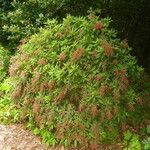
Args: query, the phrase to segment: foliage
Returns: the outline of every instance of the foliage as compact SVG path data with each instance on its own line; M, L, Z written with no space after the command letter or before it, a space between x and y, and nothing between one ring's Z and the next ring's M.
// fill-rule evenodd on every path
M13 86L11 82L13 82L9 79L5 79L0 85L0 123L8 124L13 123L15 123L19 121L19 110L15 108L17 107L12 103L11 97L9 92Z
M143 149L145 150L149 150L150 148L150 137L146 138L148 139L143 140L143 145L144 145Z
M6 22L7 18L7 13L12 10L12 8L11 4L12 0L0 0L0 43L2 43L4 45L8 44L7 41L7 35L8 37L7 33L3 32L3 26L7 24L7 20Z
M146 128L146 137L143 141L142 139L143 139L141 136L140 138L141 134L139 135L136 134L129 131L129 130L125 132L124 133L124 137L123 142L124 146L124 150L143 150L141 149L145 150L149 150L150 148L150 136L149 138L150 131L150 127L149 124ZM141 143L141 139L142 141Z
M0 82L2 82L2 81L6 75L9 63L9 54L7 50L5 50L0 44Z
M133 132L127 131L124 133L124 143L125 147L124 150L141 150L141 143L139 139L139 136L135 134L131 133Z
M146 138L142 141L143 145L143 149L145 150L149 150L150 148L150 125L148 125L146 129L147 130L147 134L148 134L147 138Z
M107 18L99 20L92 12L87 18L83 17L76 17L68 16L60 25L56 20L48 21L47 24L47 29L41 29L40 33L33 35L29 41L20 45L17 55L11 58L11 64L9 72L14 81L15 87L13 91L12 97L16 105L20 107L22 120L28 120L28 126L34 130L34 131L43 136L43 140L52 145L57 144L62 144L66 146L74 145L77 146L90 146L92 150L94 146L97 147L100 142L108 140L113 141L117 138L119 130L121 125L122 131L126 126L126 120L130 118L130 114L134 114L136 107L140 103L137 99L139 98L138 88L138 84L141 79L141 75L142 69L136 65L136 59L129 54L130 50L125 43L116 38L116 32L108 27L111 19Z
M13 44L15 47L22 38L29 36L34 33L38 31L39 26L43 26L44 22L45 21L51 16L54 11L55 8L56 10L58 6L62 6L63 4L63 0L62 0L62 4L59 4L56 0L56 4L54 1L45 0L44 2L39 0L35 1L35 0L22 1L18 0L19 1L14 0L11 4L13 7L12 11L8 12L7 15L6 21L3 27L3 30L5 34L6 32L8 36L8 40L12 43L10 43L12 48ZM46 14L43 14L44 13Z
M27 38L29 36L39 31L39 28L44 26L47 19L57 18L60 20L68 14L81 15L86 14L87 11L90 7L99 5L96 0L92 1L92 2L88 0L81 1L77 0L73 1L69 0L29 0L26 1L22 0L13 0L11 4L10 2L9 4L12 8L8 11L4 17L2 17L3 22L4 22L2 26L3 30L2 34L3 33L9 42L8 42L11 47L11 49L16 47L21 39Z

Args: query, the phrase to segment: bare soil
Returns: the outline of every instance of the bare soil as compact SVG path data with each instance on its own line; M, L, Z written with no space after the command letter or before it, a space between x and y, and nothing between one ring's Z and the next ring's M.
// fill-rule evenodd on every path
M40 138L32 134L30 131L26 130L24 126L22 125L7 125L9 126L4 125L0 125L0 150L56 150L56 148L49 148L47 147L43 144L42 143ZM61 148L57 148L57 150L64 150L64 148L62 146Z

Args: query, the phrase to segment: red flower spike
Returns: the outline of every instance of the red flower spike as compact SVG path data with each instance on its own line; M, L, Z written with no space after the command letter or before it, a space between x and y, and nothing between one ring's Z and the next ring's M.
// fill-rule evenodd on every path
M113 108L113 115L117 115L117 114L119 111L118 107L117 106Z
M129 81L127 77L123 75L119 80L119 85L121 90L124 92L126 91L129 85Z
M102 76L98 75L96 75L96 81L98 81L102 80Z
M55 81L52 81L48 82L48 83L47 87L49 91L53 90L56 84L56 82Z
M83 48L78 48L77 50L73 52L72 56L73 60L79 60L83 55L85 51Z
M128 110L132 112L135 111L135 108L133 104L129 103L127 105Z
M103 24L99 22L97 22L94 27L96 30L101 30L103 28Z
M110 110L108 109L110 108L105 108L105 111L106 117L109 121L110 120L114 117L113 116Z
M135 100L137 100L137 103L142 105L143 103L143 99L140 97L139 97Z
M38 63L39 65L44 66L46 63L45 59L43 58L39 60Z
M34 86L39 79L40 79L41 75L41 73L37 73L34 78L33 78L31 82L31 86L34 87Z
M96 105L93 105L91 108L91 113L93 117L96 117L98 114L98 110Z
M100 97L101 95L102 97L105 96L105 95L107 91L107 86L101 86L99 90Z
M66 56L65 52L61 52L59 56L58 55L58 59L61 61L64 61L66 57Z
M97 146L96 142L91 142L89 147L90 149L91 150L98 150L98 144Z
M60 91L60 92L57 98L57 100L63 100L65 97L68 91L68 88L70 87L66 86Z
M40 105L36 102L35 101L32 107L33 114L38 114L40 111Z
M104 50L104 54L108 57L112 56L113 52L113 48L112 48L111 44L106 41L103 41L102 46Z
M78 108L79 113L80 112L84 112L83 111L85 108L86 107L82 104L80 104Z
M120 94L119 90L115 90L113 94L113 99L118 100L120 99Z

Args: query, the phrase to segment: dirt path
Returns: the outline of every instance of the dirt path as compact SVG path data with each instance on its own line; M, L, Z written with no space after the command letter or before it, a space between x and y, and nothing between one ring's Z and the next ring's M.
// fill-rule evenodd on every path
M25 128L21 125L11 125L7 126L3 125L0 125L0 150L53 150L45 147L41 142L40 138L37 138L39 137L33 135L30 131L25 130Z

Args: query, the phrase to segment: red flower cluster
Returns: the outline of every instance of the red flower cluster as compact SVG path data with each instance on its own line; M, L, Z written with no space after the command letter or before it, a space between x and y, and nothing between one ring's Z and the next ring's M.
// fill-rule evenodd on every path
M121 127L122 133L127 130L128 126L124 121L121 125Z
M91 127L92 132L94 136L94 140L98 142L99 140L99 133L98 135L99 131L99 123L95 123L97 124L93 124Z
M97 22L94 27L96 30L101 30L103 28L103 24L101 22Z
M108 57L112 56L113 52L113 48L112 47L107 41L104 41L102 44L102 46L104 50L104 54Z
M98 148L98 146L96 142L95 141L91 141L93 142L90 142L89 149L92 150L97 150Z
M48 88L48 84L46 80L45 82L41 83L40 86L40 92L42 92Z
M109 121L110 120L113 118L113 114L111 113L110 109L106 107L105 110L106 117Z
M61 52L59 56L58 55L58 59L61 61L64 61L66 57L66 56L65 52Z
M115 90L113 94L113 98L116 100L119 100L120 98L120 94L119 90Z
M96 81L98 81L102 80L102 76L100 75L96 75Z
M105 96L106 90L105 86L101 86L99 90L100 97L101 95L102 97Z
M126 76L122 76L119 80L119 86L121 90L121 91L125 92L127 89L129 85L129 81L127 77Z
M105 94L111 91L112 89L112 88L106 85L105 86L101 86L99 90L100 97L101 95L102 97L106 95Z
M57 98L57 100L63 100L65 97L68 91L68 86L65 86L60 92Z
M119 111L119 108L117 106L113 108L113 115L117 115Z
M35 101L32 107L32 111L34 114L38 114L40 111L40 104L39 103Z
M22 87L18 87L14 92L12 96L13 99L21 98L20 97L22 94L22 90L23 92Z
M86 128L85 125L84 125L80 123L79 126L79 127L83 132Z
M34 78L33 78L31 82L31 86L34 87L34 86L39 79L40 79L41 75L40 73L37 73Z
M72 56L73 60L77 60L81 58L83 55L85 51L83 48L78 48L77 50L73 52Z
M132 103L128 103L127 106L128 110L132 112L136 109L135 108L133 104Z
M10 66L9 71L10 76L16 75L15 74L20 67L20 64L17 62L14 63Z
M26 54L22 54L21 57L21 61L28 61L29 60L29 56Z
M81 103L78 107L78 111L80 112L84 112L83 111L85 108L86 107L82 104Z
M125 76L126 74L126 69L121 69L123 70L115 70L114 73L115 76Z
M46 63L45 59L43 58L39 60L38 63L39 65L44 66Z
M98 110L96 105L92 105L91 108L91 113L93 117L96 117L98 114Z
M48 83L47 87L48 85L48 90L51 91L53 90L56 85L56 82L55 81L52 81L48 82Z
M137 103L142 105L143 103L143 99L140 97L139 97L135 100L137 100Z
M126 76L126 71L127 73L126 69L121 69L123 70L118 70L114 71L114 75L118 77L119 77L119 86L121 90L122 91L126 91L129 85L129 81L127 77Z

